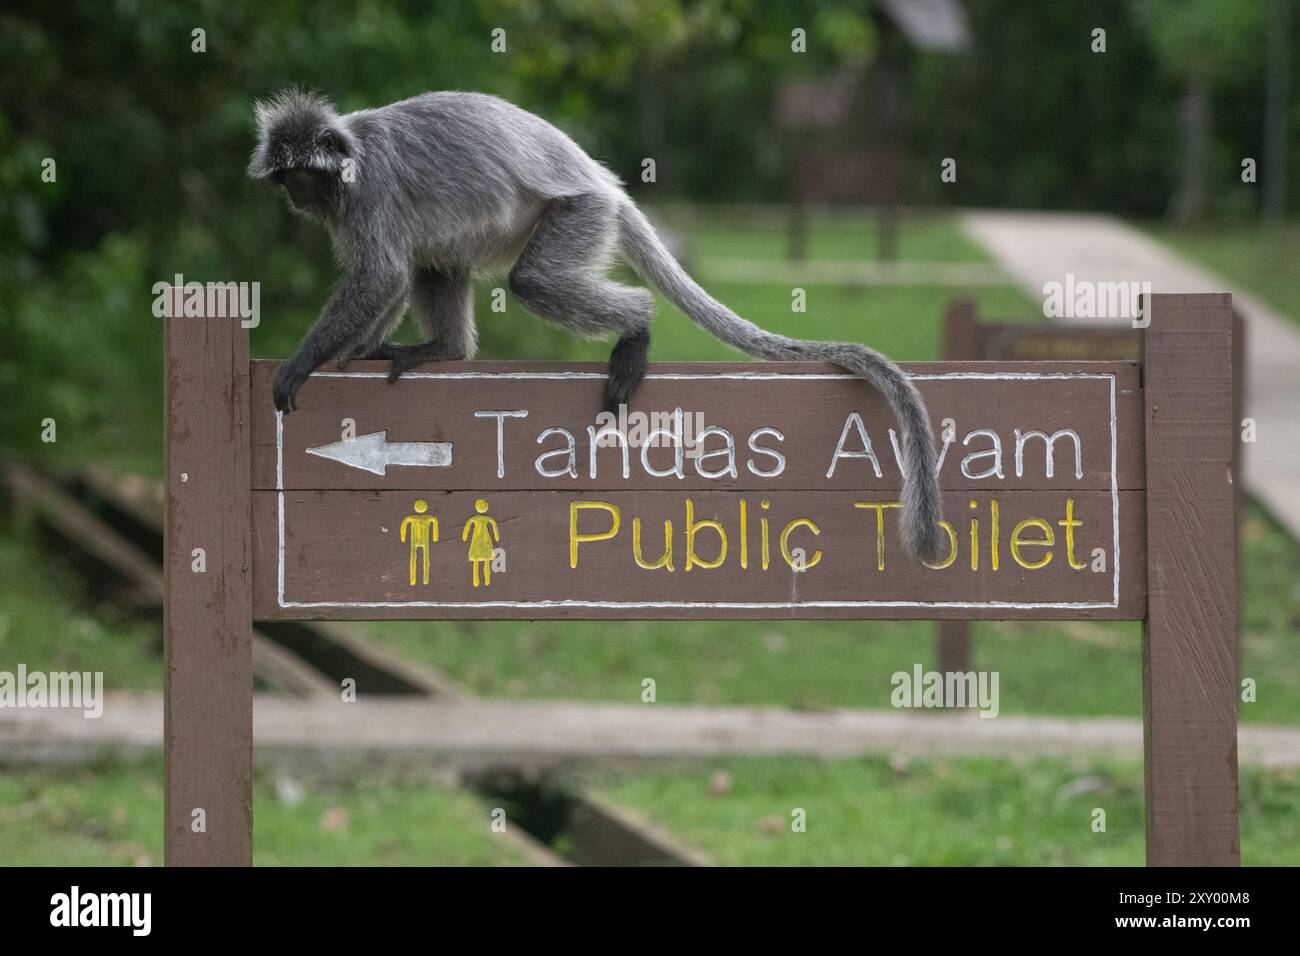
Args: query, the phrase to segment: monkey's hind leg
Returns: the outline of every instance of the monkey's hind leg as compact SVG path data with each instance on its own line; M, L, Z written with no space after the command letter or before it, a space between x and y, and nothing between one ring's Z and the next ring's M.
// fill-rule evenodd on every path
M628 403L646 374L651 332L647 329L621 337L613 348L609 362L609 371L604 394L604 409L616 415L620 406Z
M477 337L474 322L472 280L468 274L451 274L424 267L415 274L411 290L412 311L427 340L417 345L385 344L383 357L392 361L389 381L395 381L406 371L424 362L464 360L472 358L477 348Z
M606 276L616 243L615 202L609 197L595 193L555 199L543 214L510 274L510 289L531 311L582 336L593 337L615 332L621 336L612 353L604 400L605 409L615 412L632 397L646 370L654 298L647 289L619 284Z

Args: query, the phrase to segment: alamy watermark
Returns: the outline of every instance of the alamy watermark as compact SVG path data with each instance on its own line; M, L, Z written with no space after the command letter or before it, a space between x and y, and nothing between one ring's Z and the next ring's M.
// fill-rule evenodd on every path
M256 328L260 323L260 282L185 282L183 274L176 274L171 282L162 281L154 283L151 290L154 296L153 315L158 318L239 318L243 328Z
M982 718L995 718L1000 711L999 694L999 672L993 671L946 672L924 671L922 663L915 663L912 672L899 671L891 675L891 704L897 708L954 709L978 708Z
M671 412L655 411L630 411L625 404L620 404L617 416L609 411L602 411L596 417L595 443L597 447L606 448L624 445L632 448L651 447L681 448L686 458L698 458L702 455L703 439L717 431L706 426L703 412L685 413L680 407Z
M1150 323L1149 306L1152 290L1151 281L1102 281L1078 280L1073 273L1067 273L1064 282L1050 281L1043 285L1043 315L1050 319L1072 318L1095 319L1128 319L1133 328L1146 328Z
M129 928L136 937L148 936L151 932L152 895L148 892L83 892L78 885L72 885L67 893L56 893L50 897L51 910L49 920L51 927L62 928L91 927L96 928Z
M82 709L84 718L95 719L103 715L103 672L52 672L28 671L26 664L19 664L16 672L0 671L0 707L21 708Z

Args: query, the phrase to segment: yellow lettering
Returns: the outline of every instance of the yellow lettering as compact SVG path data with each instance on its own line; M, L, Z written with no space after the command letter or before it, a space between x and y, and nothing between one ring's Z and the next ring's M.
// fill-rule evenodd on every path
M927 567L934 569L943 569L951 565L956 559L958 552L958 536L954 526L946 520L940 520L938 525L948 534L950 547L950 553L943 562L935 564L930 564L927 562L922 562Z
M1066 529L1067 561L1072 569L1081 570L1089 565L1085 562L1076 562L1075 549L1074 528L1082 526L1082 521L1073 518L1073 499L1067 497L1065 519L1056 523Z
M971 553L970 562L972 571L977 571L979 560L978 533L978 520L972 518L970 524L970 533ZM970 500L969 505L972 510L978 506L976 500Z
M794 569L796 563L788 548L787 542L792 531L796 528L801 526L809 528L816 535L820 535L820 530L816 524L807 518L798 518L786 525L779 539L780 548L785 561ZM807 570L812 568L821 560L822 554L821 550L816 550L811 558L803 563L802 570Z
M1050 525L1044 520L1040 518L1031 518L1020 521L1014 528L1010 542L1010 548L1014 559L1023 567L1027 569L1036 569L1041 568L1049 564L1052 558L1052 552L1048 551L1042 559L1036 562L1029 562L1022 557L1020 549L1025 546L1039 546L1050 547L1054 545L1054 533ZM1044 539L1025 539L1021 537L1022 531L1029 527L1038 528L1044 533Z
M619 531L621 520L620 509L611 503L600 501L574 501L570 503L569 542L570 567L576 569L578 565L578 547L580 543L612 539ZM583 510L603 510L608 512L612 517L611 525L608 531L592 534L578 534L578 513Z
M674 570L672 562L672 523L669 519L664 521L664 553L662 558L653 564L645 561L642 554L641 535L641 520L638 516L633 518L633 555L637 565L643 569L650 570L665 568L670 572Z
M901 502L854 502L854 508L872 510L876 511L876 539L877 567L878 571L885 571L885 540L883 518L883 511L888 508L901 508Z
M999 531L999 505L996 499L991 499L991 567L994 572L999 569L1000 556Z
M747 527L747 502L742 498L739 503L740 523L740 564L742 569L747 569L748 563L748 553L747 548L748 544Z
M721 523L712 519L703 519L697 522L694 518L694 504L692 499L686 498L686 558L684 570L689 572L695 564L705 568L715 568L721 565L725 559L727 551L727 535ZM694 536L700 528L711 528L719 534L719 551L717 559L710 562L698 557L695 553Z

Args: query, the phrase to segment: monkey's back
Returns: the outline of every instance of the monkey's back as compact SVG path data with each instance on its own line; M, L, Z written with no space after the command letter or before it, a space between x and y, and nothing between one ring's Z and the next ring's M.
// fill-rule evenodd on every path
M622 194L621 186L614 174L590 157L575 141L548 121L499 97L475 92L447 91L427 93L380 108L360 112L382 120L405 155L423 157L443 175L459 179L462 186L484 185L495 189L509 184L534 193L541 198L554 198L599 190Z
M363 143L362 178L366 164L383 162L386 175L402 196L406 214L420 222L415 232L425 238L420 255L447 265L483 268L501 264L517 253L548 199L598 192L623 201L625 197L618 179L555 125L498 97L480 93L449 91L427 93L386 106L349 113L341 119Z

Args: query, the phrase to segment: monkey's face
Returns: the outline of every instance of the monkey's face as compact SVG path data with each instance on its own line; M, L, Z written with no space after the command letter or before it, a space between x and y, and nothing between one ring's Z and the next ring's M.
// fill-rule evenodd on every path
M332 173L323 170L311 168L297 168L276 173L275 178L284 188L293 207L301 212L318 214L326 210L332 203L336 186L335 177Z

